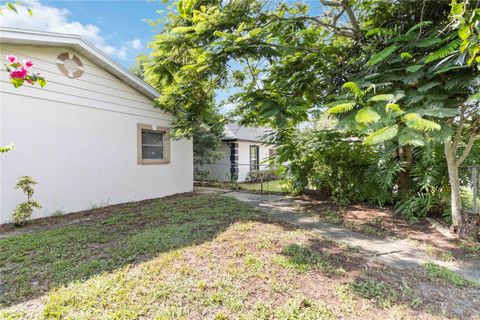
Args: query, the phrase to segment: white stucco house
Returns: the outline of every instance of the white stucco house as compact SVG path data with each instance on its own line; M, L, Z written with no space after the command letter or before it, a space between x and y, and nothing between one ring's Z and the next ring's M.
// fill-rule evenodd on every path
M263 128L240 126L233 123L225 125L224 133L221 144L217 150L221 157L215 163L201 166L197 171L204 172L205 176L201 178L206 180L217 181L229 181L235 176L237 182L245 182L250 172L255 171L260 171L272 169L272 165L269 160L274 157L276 145L268 142L266 138L272 131L267 128Z
M0 29L0 48L2 65L7 54L15 55L21 59L28 58L34 62L34 70L43 74L47 81L46 87L25 85L17 89L9 82L8 74L3 67L0 76L0 146L14 142L15 150L0 155L0 223L10 222L12 212L17 204L25 200L24 194L14 188L18 178L25 175L33 177L37 182L34 198L44 207L35 211L33 218L85 210L94 207L160 197L193 190L193 154L192 141L187 139L175 140L169 138L169 128L173 115L153 107L153 100L160 95L157 91L122 67L79 36L5 28Z

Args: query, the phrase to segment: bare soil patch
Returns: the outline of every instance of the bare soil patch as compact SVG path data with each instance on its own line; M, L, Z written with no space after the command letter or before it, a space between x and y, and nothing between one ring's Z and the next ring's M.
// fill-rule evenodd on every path
M417 245L428 254L434 257L442 260L457 259L468 260L480 258L480 243L471 241L448 238L440 232L427 220L423 220L416 223L410 223L401 217L395 214L392 208L388 207L382 208L374 207L363 204L357 204L345 206L338 206L329 201L316 199L308 196L304 196L298 198L308 202L307 208L317 214L321 218L344 226L355 231L378 237L393 237L413 240L413 244Z

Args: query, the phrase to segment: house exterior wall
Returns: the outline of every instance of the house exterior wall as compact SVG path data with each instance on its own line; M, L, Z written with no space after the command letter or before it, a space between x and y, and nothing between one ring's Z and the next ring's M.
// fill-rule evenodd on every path
M242 182L246 180L250 171L250 146L259 146L259 170L266 170L269 168L268 164L269 154L269 149L273 149L275 147L272 145L264 144L257 142L253 142L241 141L238 143L239 165L238 181Z
M239 141L238 143L238 182L244 182L248 176L250 169L250 146L258 146L259 148L260 170L267 170L269 167L268 161L269 157L269 150L275 148L275 145L263 144L260 142L255 142ZM221 154L221 158L213 164L205 165L199 168L200 170L208 172L204 180L219 181L230 181L230 148L226 142L223 142L217 150Z
M0 223L10 222L12 212L17 204L25 200L24 193L14 189L18 177L25 175L32 176L37 182L34 197L44 208L34 211L33 219L61 212L65 213L85 210L94 207L160 197L193 190L193 152L191 140L171 140L171 160L169 164L155 165L137 165L137 123L163 127L169 127L172 116L154 108L152 100L80 55L67 48L2 45L0 52L2 63L6 54L13 54L20 58L30 58L34 63L34 68L45 76L48 82L45 88L25 85L15 90L9 82L7 73L2 71L0 77L0 146L14 142L15 150L0 155ZM79 78L72 79L65 76L56 68L56 57L63 52L73 52L83 61L85 73Z
M220 158L214 163L201 166L197 167L195 179L203 179L211 181L230 181L230 148L226 142L224 142L215 150L220 153ZM202 176L198 174L199 171L206 175Z

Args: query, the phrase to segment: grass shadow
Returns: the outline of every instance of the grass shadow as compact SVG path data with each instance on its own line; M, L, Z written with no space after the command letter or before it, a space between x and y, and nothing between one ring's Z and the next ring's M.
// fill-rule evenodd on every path
M281 263L285 266L300 271L320 270L324 274L328 276L334 276L341 275L347 272L358 270L358 266L366 263L366 259L354 254L356 250L349 248L342 248L337 243L330 241L310 238L308 244L304 245L295 244L290 244L282 248L282 254L285 259L280 259L279 263Z
M0 285L0 306L7 307L39 296L54 288L62 286L74 281L83 281L97 274L114 270L130 264L137 264L152 258L164 252L187 246L196 245L214 238L225 230L233 223L243 220L251 220L259 217L259 213L246 205L230 198L209 195L185 196L180 195L146 202L141 206L129 205L109 206L110 214L104 215L101 210L96 209L97 216L89 214L89 219L72 225L56 227L51 229L10 236L0 240L0 271L2 275ZM60 221L65 221L65 217L60 217Z

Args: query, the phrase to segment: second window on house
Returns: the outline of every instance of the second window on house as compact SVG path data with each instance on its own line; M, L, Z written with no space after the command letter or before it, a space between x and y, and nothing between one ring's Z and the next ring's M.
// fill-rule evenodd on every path
M250 171L258 171L259 169L259 147L257 146L250 146Z

